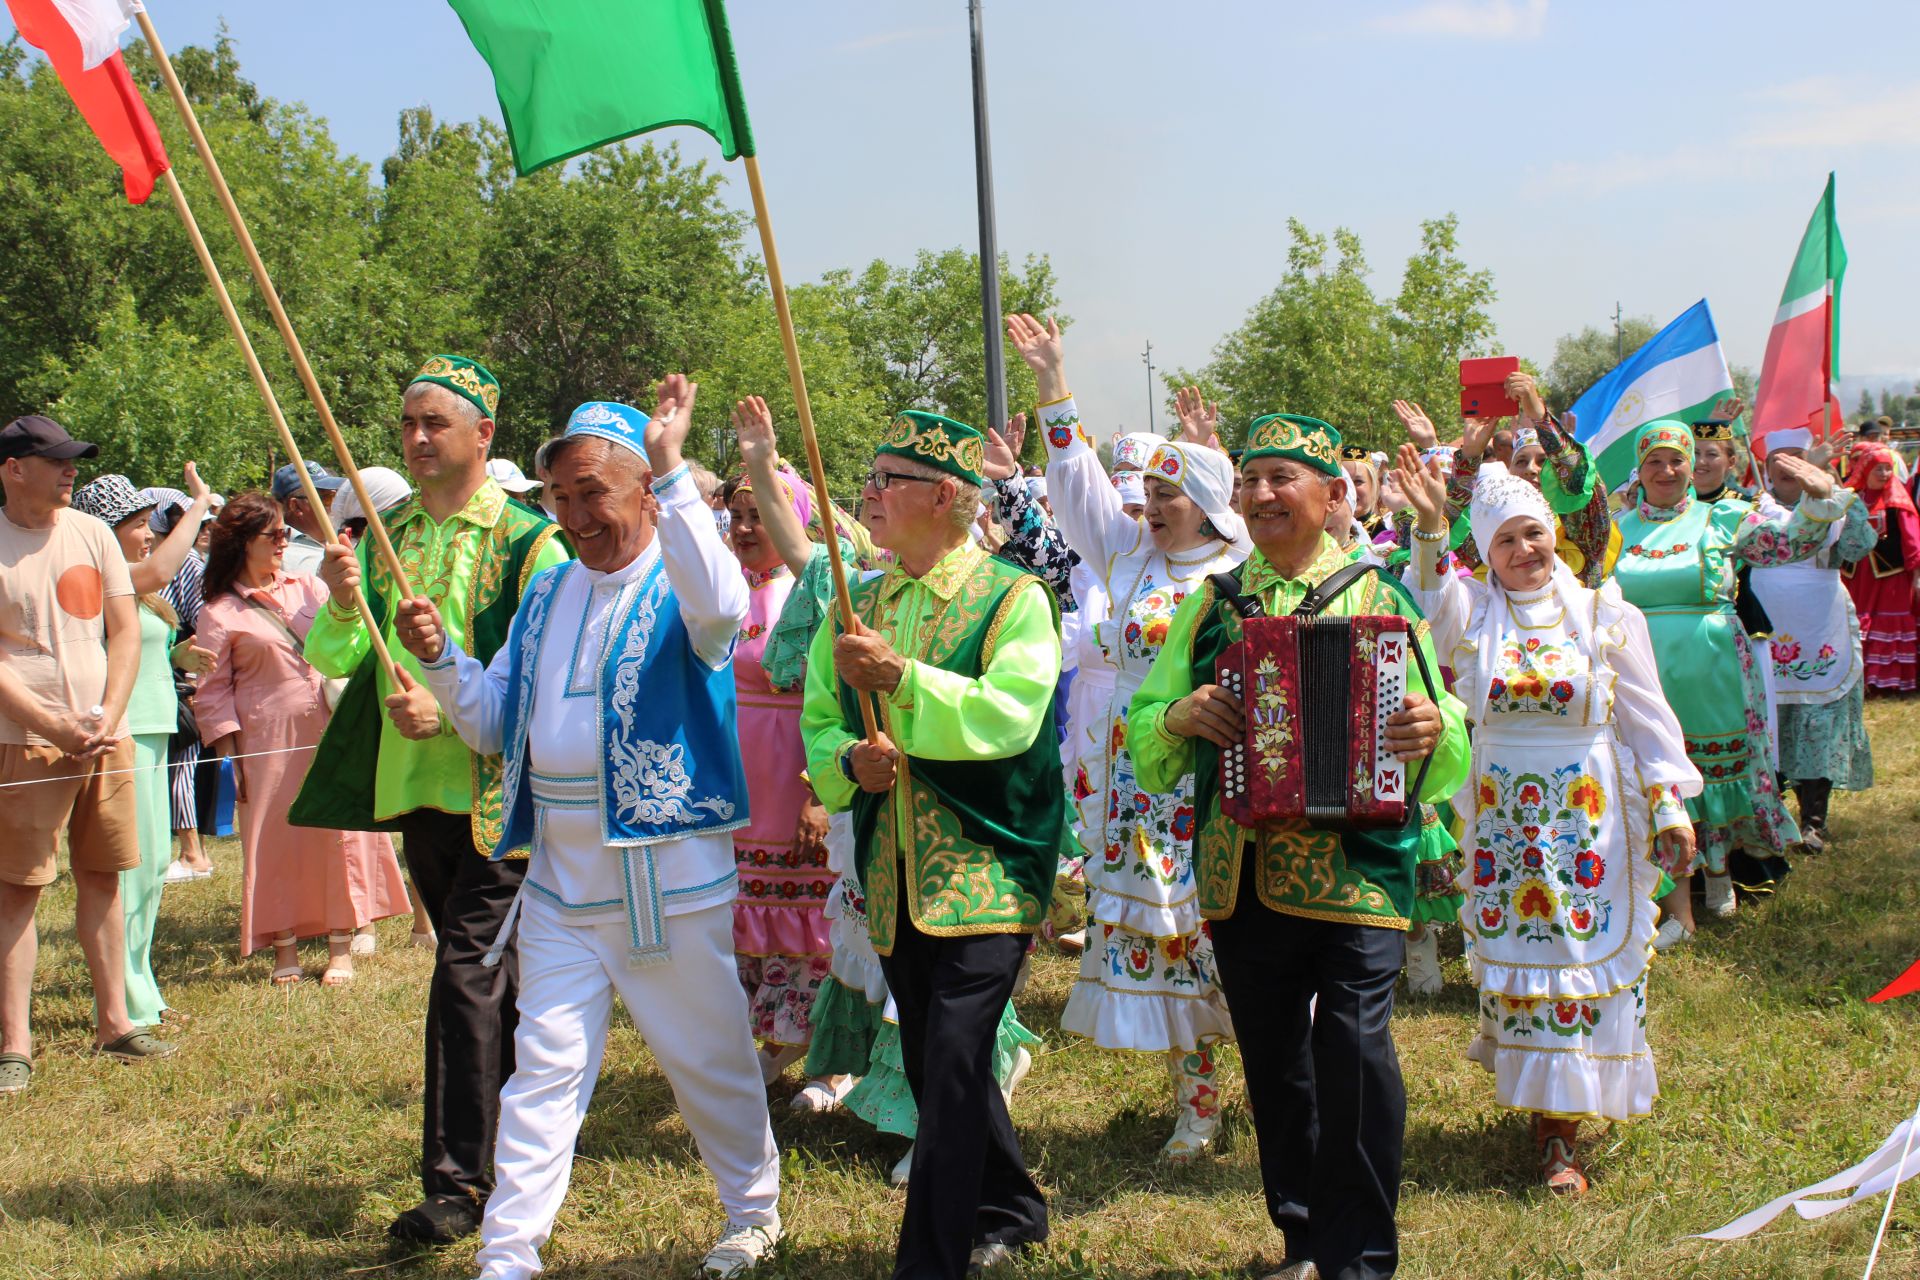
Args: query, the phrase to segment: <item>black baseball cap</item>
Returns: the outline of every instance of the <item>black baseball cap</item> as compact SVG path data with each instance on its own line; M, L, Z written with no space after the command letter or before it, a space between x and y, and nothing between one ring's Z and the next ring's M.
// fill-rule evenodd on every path
M76 441L55 421L42 415L29 415L14 420L0 430L0 460L33 457L66 460L98 456L99 447L91 443Z

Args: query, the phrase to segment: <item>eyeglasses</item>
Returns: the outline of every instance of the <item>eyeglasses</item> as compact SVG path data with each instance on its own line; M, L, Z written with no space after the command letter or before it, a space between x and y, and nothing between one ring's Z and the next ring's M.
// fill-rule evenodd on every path
M871 470L865 478L864 487L870 487L876 492L885 492L891 484L903 482L940 483L939 479L893 472Z
M286 526L282 526L274 530L264 531L257 536L270 539L277 546L283 546L289 543L291 536L291 530Z

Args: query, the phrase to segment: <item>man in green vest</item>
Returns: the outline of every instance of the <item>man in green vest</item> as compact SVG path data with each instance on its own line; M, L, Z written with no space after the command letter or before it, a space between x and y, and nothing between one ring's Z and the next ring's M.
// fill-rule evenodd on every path
M517 970L511 949L496 968L481 964L521 884L526 858L490 861L502 819L499 757L471 753L439 714L416 661L395 638L400 590L369 537L355 549L330 545L320 572L332 595L307 637L305 657L324 677L351 677L290 817L301 825L400 832L409 874L439 938L426 1018L423 1203L399 1216L389 1231L404 1243L445 1244L478 1230L492 1182L490 1167L501 1087L512 1074ZM418 494L383 516L413 591L434 601L453 640L483 663L504 643L523 588L537 571L568 559L550 522L513 503L485 470L501 388L488 369L463 356L435 355L406 387L400 431L405 462ZM371 583L367 598L401 672L402 688L391 689L351 596L362 580Z
M893 1276L958 1280L970 1266L990 1266L1047 1237L1046 1204L1026 1168L991 1066L996 1031L1032 934L1046 916L1065 801L1051 723L1060 656L1057 605L1042 581L990 556L970 539L984 463L984 437L970 426L911 410L891 424L864 485L862 520L895 564L853 588L858 628L820 627L810 649L801 726L812 784L828 809L852 811L858 872L867 894L870 933L898 1010L903 1065L918 1107L919 1127ZM864 736L860 701L877 707L881 731L870 744Z
M1295 822L1243 830L1220 812L1219 751L1244 736L1244 710L1213 678L1218 655L1240 633L1239 615L1211 583L1182 602L1156 662L1130 705L1128 740L1141 788L1154 792L1193 772L1199 821L1194 854L1198 892L1241 1049L1269 1213L1287 1243L1279 1280L1371 1280L1392 1275L1397 1263L1396 1207L1401 1171L1405 1095L1389 1023L1412 901L1420 818L1415 804L1401 829L1338 831ZM1319 419L1276 413L1254 420L1241 461L1240 510L1257 549L1232 575L1238 595L1256 597L1268 616L1282 616L1350 560L1323 528L1340 471L1338 432ZM1386 744L1404 762L1432 757L1418 800L1437 802L1463 786L1470 761L1464 706L1444 690L1432 699L1409 690L1405 708L1387 721ZM1339 616L1391 614L1409 618L1429 671L1440 671L1421 612L1397 581L1371 573L1334 596L1322 613ZM1344 743L1306 744L1306 751L1342 749Z

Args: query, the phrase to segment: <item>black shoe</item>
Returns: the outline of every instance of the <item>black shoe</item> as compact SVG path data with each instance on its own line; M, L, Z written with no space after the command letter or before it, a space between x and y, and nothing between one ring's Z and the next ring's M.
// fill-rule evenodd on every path
M481 1228L483 1214L481 1206L469 1196L433 1195L416 1207L403 1213L389 1226L388 1233L397 1241L419 1246L440 1246L450 1244L477 1232Z

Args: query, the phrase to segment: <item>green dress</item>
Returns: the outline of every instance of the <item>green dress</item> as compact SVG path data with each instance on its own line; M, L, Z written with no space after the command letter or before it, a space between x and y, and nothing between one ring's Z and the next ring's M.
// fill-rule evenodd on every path
M141 642L140 666L128 701L127 724L135 746L134 790L140 865L119 873L125 935L126 1010L134 1026L156 1026L167 1006L152 969L151 950L172 844L168 760L169 739L178 721L177 697L170 674L174 627L143 603L137 608Z
M1805 498L1793 512L1765 511L1742 499L1727 497L1706 504L1689 493L1675 508L1655 508L1641 500L1615 515L1623 544L1614 575L1624 596L1645 614L1665 696L1682 726L1687 754L1705 779L1703 794L1686 802L1696 829L1699 860L1710 874L1727 875L1729 855L1737 846L1763 862L1780 859L1801 834L1778 795L1773 754L1767 733L1764 683L1735 612L1736 573L1742 563L1763 567L1797 562L1816 554L1842 508L1832 499Z

